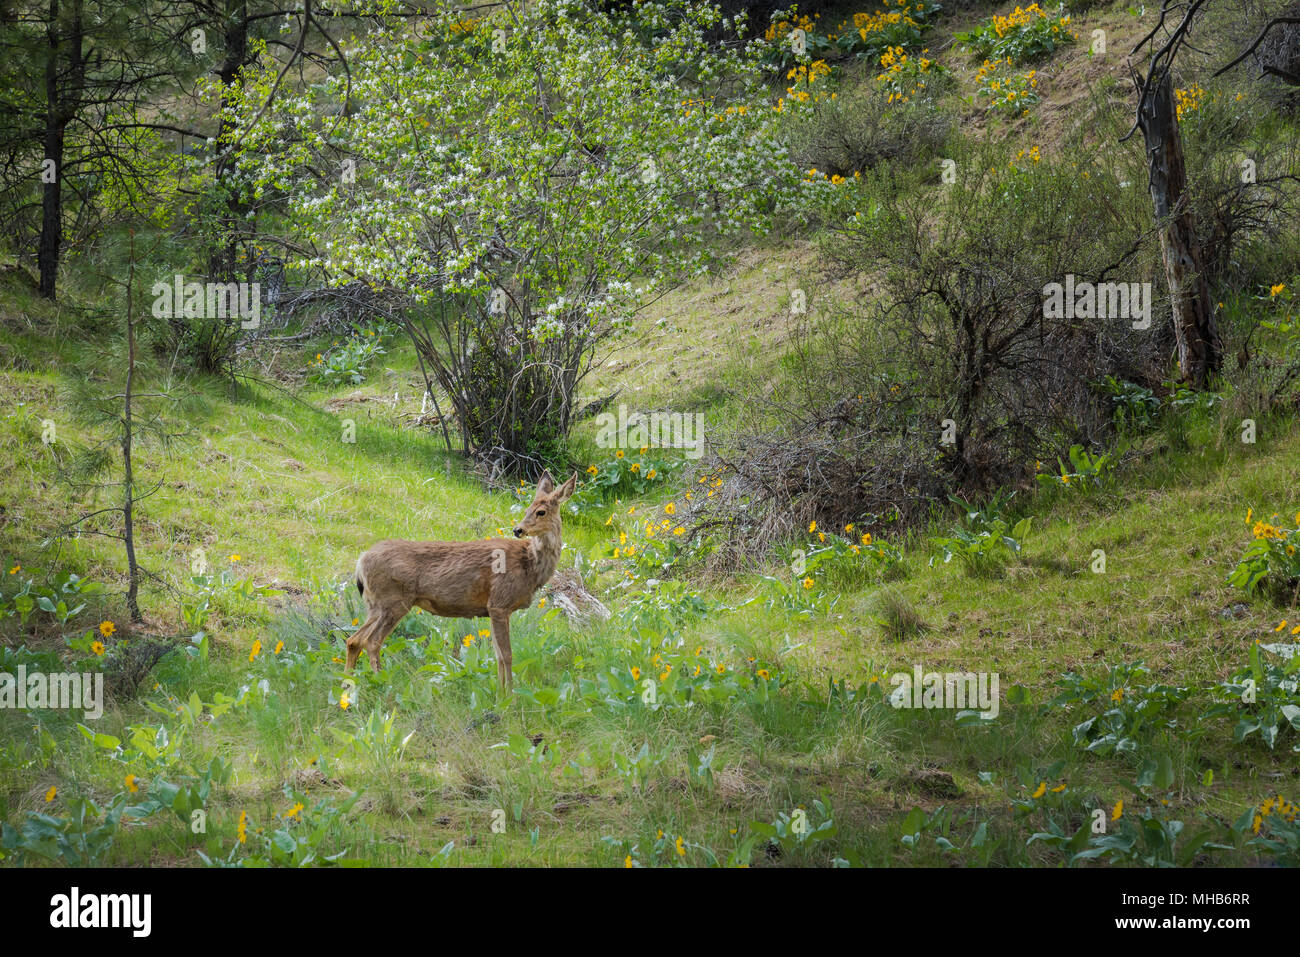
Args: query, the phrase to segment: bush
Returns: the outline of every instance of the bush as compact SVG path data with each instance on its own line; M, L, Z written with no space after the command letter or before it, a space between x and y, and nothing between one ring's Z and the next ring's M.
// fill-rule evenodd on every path
M893 105L878 91L860 86L833 99L825 98L800 111L790 124L789 131L791 153L802 170L816 169L830 176L849 177L872 169L883 163L914 165L924 163L936 154L953 127L952 115L938 111L924 98Z
M852 340L838 342L835 374L806 366L809 402L817 394L851 398L855 422L870 432L922 432L941 468L960 486L983 491L1018 482L1035 461L1054 458L1072 445L1099 446L1110 431L1110 411L1091 385L1106 375L1128 370L1147 382L1163 365L1157 318L1142 332L1125 319L1048 317L1043 303L1048 285L1073 274L1077 283L1103 276L1137 282L1155 273L1136 239L1149 216L1135 191L1123 191L1113 173L1084 170L1023 152L1009 161L983 148L955 158L956 183L907 194L880 178L874 191L874 208L856 218L826 250L845 269L876 274L881 294L877 300L843 306L862 330Z
M982 57L996 59L1006 58L1019 64L1048 56L1059 46L1073 42L1075 37L1070 30L1070 17L1060 10L1054 17L1043 11L1037 2L1026 8L1017 6L1012 13L1002 16L995 14L984 24L969 32L955 34L955 38Z
M341 346L335 345L324 356L317 354L316 359L308 363L310 369L309 378L313 381L332 386L343 384L358 384L363 382L366 367L373 358L387 354L381 342L383 337L391 331L385 324L367 330L355 329L353 333Z

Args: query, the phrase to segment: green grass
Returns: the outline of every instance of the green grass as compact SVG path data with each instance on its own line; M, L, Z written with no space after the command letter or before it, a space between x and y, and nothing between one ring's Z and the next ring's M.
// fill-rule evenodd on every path
M1155 807L1164 816L1226 824L1276 792L1296 737L1284 729L1274 751L1255 738L1234 745L1231 719L1197 723L1210 701L1206 684L1227 678L1288 611L1231 591L1222 581L1248 538L1245 510L1293 512L1300 433L1286 423L1266 424L1255 447L1218 443L1211 428L1186 453L1165 449L1159 436L1111 491L1037 496L1024 552L998 574L973 578L955 564L930 568L923 535L911 541L900 581L848 576L845 587L800 589L788 570L705 585L690 580L658 600L641 573L625 587L601 506L566 523L566 544L594 568L593 587L615 611L611 622L577 630L545 606L518 613L513 626L518 693L502 698L482 638L456 663L450 646L487 625L411 615L384 647L385 672L362 676L349 709L340 708L342 644L360 607L348 580L356 555L379 537L465 538L494 533L510 521L516 496L486 493L444 455L437 437L357 412L357 443L341 443L339 417L267 386L198 386L199 408L170 452L147 450L137 467L167 481L139 510L141 561L163 579L143 591L149 633L182 634L177 592L192 592L190 553L202 546L213 567L286 592L269 600L217 594L206 628L213 638L207 662L178 652L161 661L139 699L116 700L94 729L125 742L118 752L95 746L61 712L0 712L5 778L0 810L12 825L30 810L58 814L79 794L108 802L133 772L143 796L156 781L180 782L220 756L234 771L207 799L207 833L194 835L170 810L124 826L105 863L188 863L260 854L273 832L308 835L319 801L354 805L320 830L318 853L376 864L528 864L805 863L924 864L956 855L966 864L1057 863L1060 853L1027 838L1043 827L1044 810L1025 817L1012 802L1051 803L1075 827L1093 806ZM68 495L39 440L39 420L59 416L57 371L4 373L12 402L0 438L13 467L4 477L7 559L43 574L67 567L111 587L70 626L5 621L7 643L49 650L105 617L122 624L120 544L98 536L50 539L78 510L104 503ZM1136 754L1098 757L1071 743L1076 708L1040 710L1063 671L1092 675L1141 659L1160 683L1198 688L1175 729L1155 728ZM1025 692L987 727L960 727L951 712L895 710L884 700L890 673L924 670L993 672ZM814 829L823 800L837 834L770 856L753 826L805 808ZM1126 790L1152 755L1169 755L1176 782L1139 800ZM897 640L881 621L881 601L906 602L928 626ZM135 728L166 726L176 754L154 760L128 748ZM671 662L674 672L649 704L630 669L652 675ZM1033 783L1056 764L1068 790L1031 802ZM1207 854L1215 863L1251 863L1254 848ZM1106 573L1091 572L1094 549L1106 551ZM389 738L365 732L392 715ZM931 836L944 835L959 849L942 852ZM1247 606L1242 618L1220 614L1239 601ZM283 817L300 800L305 823ZM900 839L913 826L922 833L911 848ZM246 844L236 839L240 812L246 814ZM214 718L223 696L240 702ZM202 718L186 708L196 694Z
M325 388L302 378L326 340L265 350L238 386L199 380L171 419L173 446L137 449L138 479L162 484L138 508L144 627L130 629L123 610L125 556L107 516L67 531L81 514L113 504L112 491L74 490L60 480L40 432L53 419L64 447L91 438L65 400L69 380L87 376L109 393L121 380L117 359L94 351L93 320L74 306L49 307L11 276L0 289L0 384L9 396L0 420L3 586L68 570L108 586L64 627L44 613L0 619L5 667L74 659L65 641L108 619L133 644L147 635L190 637L181 609L196 602L195 549L214 571L282 592L269 598L218 587L209 598L207 659L178 651L162 659L137 695L115 698L93 731L118 739L89 740L65 712L0 710L0 819L17 828L34 812L66 820L80 798L140 805L167 785L193 784L219 758L200 834L188 814L165 810L121 824L99 863L202 866L203 861L301 860L308 854L373 865L861 864L1061 865L1069 854L1036 833L1073 835L1096 811L1125 807L1113 834L1144 813L1187 824L1171 858L1179 863L1249 865L1273 860L1231 824L1272 796L1294 799L1296 731L1283 726L1272 749L1257 734L1233 740L1241 708L1213 689L1246 666L1255 643L1279 640L1278 621L1300 624L1299 611L1223 584L1251 535L1244 516L1299 511L1300 430L1292 420L1261 421L1257 444L1243 446L1226 411L1141 440L1111 486L1090 491L1022 489L1013 504L1034 522L1021 554L979 576L935 562L926 539L946 531L946 517L907 538L900 570L884 579L846 561L803 578L780 564L737 578L662 575L651 565L612 556L620 529L642 547L641 520L698 487L686 469L645 499L595 504L565 517L563 569L581 563L588 584L614 612L609 622L574 628L546 603L512 619L516 694L500 694L483 621L448 621L413 612L383 647L384 672L344 685L343 644L361 607L350 580L357 555L379 538L464 539L496 534L518 515L520 492L488 491L431 429L409 427L424 388L410 344L395 336L358 387ZM785 375L792 287L826 298L854 293L818 276L811 245L781 237L742 252L722 278L666 295L586 382L585 400L613 393L632 410L704 411L711 427L733 425L754 387ZM999 718L971 724L945 712L891 708L889 676L926 670L998 673L1002 690ZM1119 68L1118 58L1089 60L1078 44L1056 58L1024 145L1061 138L1084 86ZM1133 750L1097 754L1075 743L1073 728L1110 708L1132 724ZM1112 52L1149 27L1118 7L1081 18L1110 28ZM1181 851L1198 830L1227 848ZM584 423L574 448L602 460ZM467 634L476 638L459 661L449 653ZM1105 688L1096 702L1079 689L1089 680ZM976 65L952 63L966 88ZM784 822L807 815L805 840ZM964 126L988 122L969 105ZM150 358L150 382L166 366ZM1121 670L1141 660L1146 676Z

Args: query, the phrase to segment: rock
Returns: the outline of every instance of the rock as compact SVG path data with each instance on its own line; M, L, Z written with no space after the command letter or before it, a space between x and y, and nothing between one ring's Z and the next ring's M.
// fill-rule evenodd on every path
M594 619L603 621L610 618L610 611L600 600L586 590L580 579L571 572L564 570L557 570L547 587L546 594L549 603L563 610L571 625L584 625Z

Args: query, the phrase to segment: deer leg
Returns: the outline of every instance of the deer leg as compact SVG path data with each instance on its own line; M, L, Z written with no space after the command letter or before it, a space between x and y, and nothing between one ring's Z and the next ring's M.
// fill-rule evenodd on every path
M365 641L365 647L369 657L372 669L377 674L380 670L379 650L383 642L409 610L409 607L405 609L381 609L375 622Z
M368 609L366 620L361 626L347 641L346 671L351 672L354 668L361 651L366 645L366 637L379 617L375 610Z
M513 689L512 658L509 631L509 622L510 612L506 610L494 610L489 608L492 636L497 663L499 684L504 689Z

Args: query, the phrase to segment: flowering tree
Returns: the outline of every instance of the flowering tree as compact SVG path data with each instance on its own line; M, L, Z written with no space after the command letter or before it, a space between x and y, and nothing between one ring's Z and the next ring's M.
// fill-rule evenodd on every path
M506 5L475 21L440 1L418 22L376 15L369 30L343 43L348 70L292 91L279 89L273 63L245 75L234 126L254 194L284 197L286 246L299 250L297 266L320 269L334 285L360 281L402 297L404 321L432 378L451 398L467 452L505 466L560 455L575 412L575 392L600 346L668 287L707 269L719 235L763 228L790 171L759 62L771 43L748 35L743 17L728 22L713 6L669 1L603 13L575 0Z

